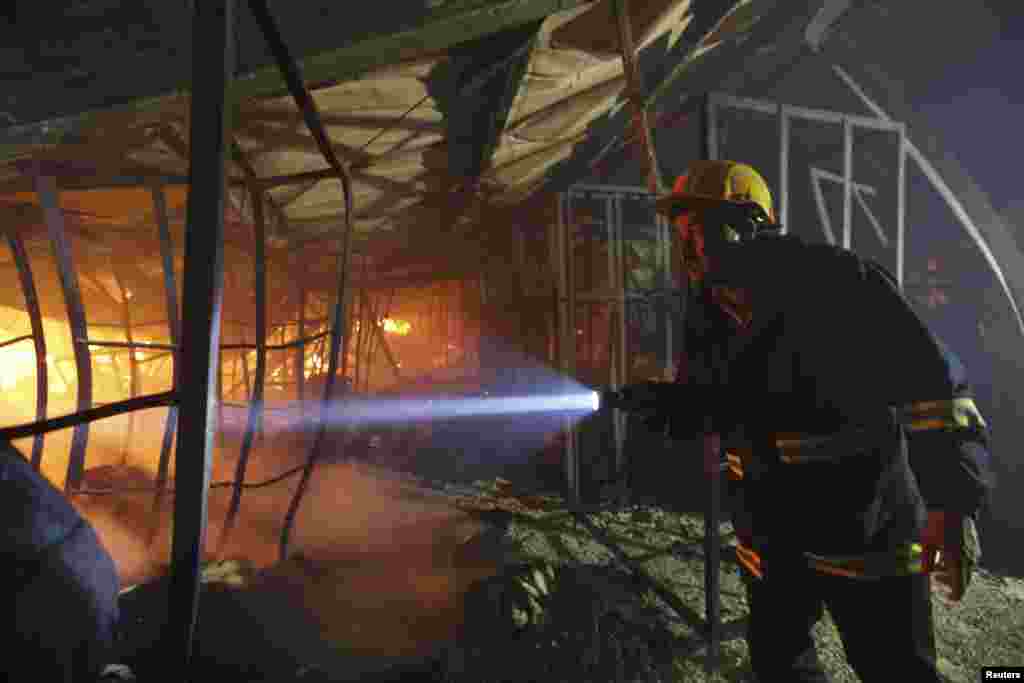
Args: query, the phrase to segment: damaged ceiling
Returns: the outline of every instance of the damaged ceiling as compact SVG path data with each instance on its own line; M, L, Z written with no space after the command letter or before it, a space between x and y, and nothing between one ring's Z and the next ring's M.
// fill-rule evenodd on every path
M612 1L448 2L414 17L418 23L398 31L379 27L332 50L311 51L288 19L290 6L275 9L297 54L335 150L352 168L356 238L375 236L388 252L429 240L438 252L451 252L443 236L473 222L481 206L514 206L538 190L592 133L598 120L625 128L625 76ZM0 131L0 221L23 225L39 213L31 175L37 168L57 178L65 208L74 209L77 223L122 226L153 221L152 209L144 199L151 183L182 186L188 173L188 96L182 91ZM233 85L233 149L228 168L234 209L245 215L244 184L256 180L270 199L268 238L279 246L329 238L341 227L344 205L341 184L330 171L273 66L255 60ZM771 27L783 18L812 13L825 2L776 3L765 0L659 0L631 3L629 15L646 99L662 94L670 81L695 84L694 95L748 57L751 49L781 35ZM179 190L168 195L171 218L183 218L186 193ZM391 61L370 67L367 54ZM128 201L123 186L139 188ZM251 54L254 35L247 38Z

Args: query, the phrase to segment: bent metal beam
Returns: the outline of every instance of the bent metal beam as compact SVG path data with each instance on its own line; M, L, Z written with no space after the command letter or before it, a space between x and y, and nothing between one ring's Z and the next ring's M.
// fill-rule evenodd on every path
M37 167L34 177L39 198L44 211L47 229L66 305L73 346L76 370L77 412L92 408L92 369L89 347L80 341L87 336L86 316L73 259L71 247L64 227L64 215L59 205L56 183L54 179L39 172ZM65 493L71 493L80 486L84 471L87 442L90 428L86 422L75 426L72 436L69 462L65 486Z
M327 135L315 101L305 86L301 68L292 56L285 42L265 0L249 0L249 8L261 31L294 100L319 150L342 184L344 199L344 226L337 266L337 286L332 315L331 337L327 376L323 391L320 419L313 447L302 470L302 475L285 517L280 540L280 559L287 557L291 529L325 438L328 407L336 377L338 357L341 347L341 339L345 318L345 302L351 253L352 219L352 178L348 167L339 160Z

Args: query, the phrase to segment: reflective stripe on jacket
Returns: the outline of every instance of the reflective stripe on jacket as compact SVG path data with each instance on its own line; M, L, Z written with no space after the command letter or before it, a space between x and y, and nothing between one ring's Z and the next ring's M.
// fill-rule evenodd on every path
M819 572L852 578L867 579L889 576L928 573L935 567L938 549L912 542L890 551L843 556L830 556L804 553L810 567ZM893 410L903 428L910 432L934 430L952 431L985 428L985 423L971 398L956 398L951 400L920 402ZM812 462L834 462L841 458L857 454L859 449L850 447L852 442L860 442L867 448L872 434L867 430L856 430L849 433L830 436L780 435L776 442L781 462L794 465ZM756 578L763 577L760 554L754 549L749 529L737 528L736 560L748 574ZM749 466L749 454L729 451L727 455L727 473L730 480L738 483L744 479L745 459ZM844 448L828 449L840 442ZM740 528L744 524L737 519L733 522Z

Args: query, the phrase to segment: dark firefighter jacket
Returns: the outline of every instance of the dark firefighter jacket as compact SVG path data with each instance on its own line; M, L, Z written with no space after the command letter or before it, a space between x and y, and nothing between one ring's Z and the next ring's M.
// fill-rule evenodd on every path
M963 365L926 327L901 295L893 277L879 265L838 247L807 244L792 236L754 241L728 259L722 282L751 291L754 317L745 330L700 294L687 316L684 359L679 376L696 390L693 409L675 410L687 432L700 433L702 414L713 414L715 431L727 434L741 429L749 445L743 483L752 524L753 545L762 556L791 551L833 556L892 552L919 540L928 508L976 515L993 485L984 423L974 410L953 429L950 422L928 430L928 411L938 412L971 397ZM787 465L779 446L780 434L825 436L860 426L882 429L872 447L833 445L837 461ZM889 407L911 410L907 419L923 429L900 428Z

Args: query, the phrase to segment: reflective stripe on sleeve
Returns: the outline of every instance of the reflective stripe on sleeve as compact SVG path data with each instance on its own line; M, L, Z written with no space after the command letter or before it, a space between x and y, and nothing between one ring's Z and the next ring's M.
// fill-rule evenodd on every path
M972 398L962 397L949 400L921 402L899 407L896 412L901 422L908 431L914 432L938 429L952 430L986 428L987 426Z
M758 579L763 578L760 556L756 551L741 543L737 543L735 547L736 559L740 566L749 574Z
M836 462L847 457L858 455L874 447L880 435L867 428L847 430L830 435L782 434L777 436L775 442L781 462L789 464ZM972 398L962 397L948 400L920 402L895 408L894 412L901 425L911 434L931 430L942 430L946 431L983 429L987 426Z
M726 454L727 464L727 474L730 480L739 481L744 478L744 469L741 457L737 454L728 450Z
M809 566L819 572L853 578L873 578L924 573L930 568L926 566L923 546L918 543L911 543L904 548L896 551L884 553L873 553L855 556L823 556L806 553Z

